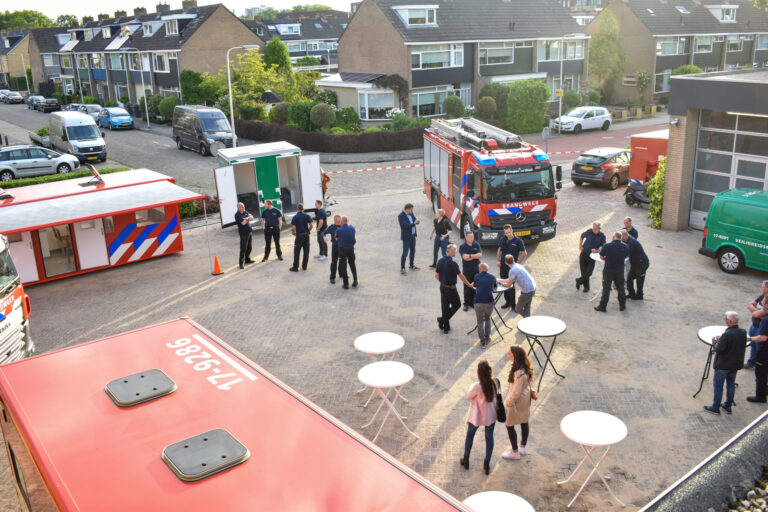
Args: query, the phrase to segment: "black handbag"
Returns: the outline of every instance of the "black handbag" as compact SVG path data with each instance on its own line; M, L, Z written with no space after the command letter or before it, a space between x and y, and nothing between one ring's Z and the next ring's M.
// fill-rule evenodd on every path
M494 379L494 383L496 388L495 403L497 417L497 421L503 423L506 421L506 412L501 393L501 388L499 379Z

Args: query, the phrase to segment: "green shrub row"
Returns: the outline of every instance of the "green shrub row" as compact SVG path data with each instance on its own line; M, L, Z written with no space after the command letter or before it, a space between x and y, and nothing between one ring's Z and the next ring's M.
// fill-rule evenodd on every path
M86 177L92 175L91 170L82 170L73 172L32 177L26 178L22 178L0 182L0 188L6 189L44 183L56 182L70 179ZM106 168L97 170L101 174L108 174L130 170L127 166L120 168Z

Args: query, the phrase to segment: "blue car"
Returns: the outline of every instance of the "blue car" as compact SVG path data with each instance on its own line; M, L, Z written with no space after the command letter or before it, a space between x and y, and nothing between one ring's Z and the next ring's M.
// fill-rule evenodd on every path
M108 107L100 110L97 120L97 124L102 127L111 129L134 128L134 122L132 117L125 109L117 107Z

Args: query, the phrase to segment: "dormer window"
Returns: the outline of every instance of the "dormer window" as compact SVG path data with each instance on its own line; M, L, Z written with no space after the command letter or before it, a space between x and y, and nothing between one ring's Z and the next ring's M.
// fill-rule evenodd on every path
M179 32L178 27L178 20L176 19L165 20L165 25L166 35L178 35Z
M144 37L149 37L153 35L154 34L153 25L150 23L144 23L142 26L143 33Z
M301 33L300 24L284 24L282 25L276 25L276 29L280 35L296 35Z
M85 30L84 32L85 40L88 41L92 40L93 36L94 35L92 30Z
M103 28L102 29L102 37L105 39L110 39L111 37L111 27L105 27Z
M736 22L736 8L730 7L724 7L721 11L720 22Z
M437 26L436 16L438 5L406 5L404 6L393 6L393 8L403 22L408 27L432 27Z
M736 23L738 5L728 4L721 5L706 5L706 7L715 18L721 23Z
M6 48L10 48L10 44L8 39L6 38L3 39L5 49Z
M675 6L676 10L682 14L685 15L690 14L690 10L689 12L684 6Z

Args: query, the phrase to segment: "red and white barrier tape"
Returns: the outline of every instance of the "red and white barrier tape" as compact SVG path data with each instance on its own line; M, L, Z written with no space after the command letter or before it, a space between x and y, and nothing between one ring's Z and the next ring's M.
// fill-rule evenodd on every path
M401 169L410 168L414 168L423 167L423 164L413 164L411 165L394 166L386 167L371 168L359 169L346 170L332 171L326 171L330 174L347 173L362 172L384 170Z

